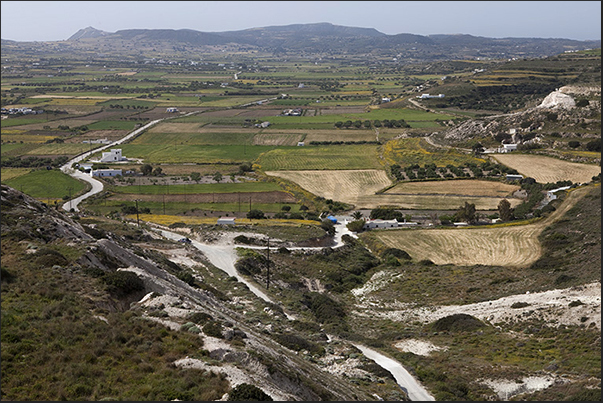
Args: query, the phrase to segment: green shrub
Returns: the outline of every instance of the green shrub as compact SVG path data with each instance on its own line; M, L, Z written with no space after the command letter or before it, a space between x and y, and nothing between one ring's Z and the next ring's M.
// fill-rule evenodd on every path
M125 295L135 292L144 290L144 282L135 273L128 271L117 271L115 272L107 273L102 279L109 287L110 291L115 292L118 294Z
M211 320L204 325L202 329L204 333L208 336L222 339L223 337L222 330L222 326L220 322Z
M482 327L487 326L478 319L470 315L464 314L455 314L453 315L447 316L438 320L431 325L432 331L472 331Z
M409 260L412 259L410 255L405 251L397 248L387 248L382 252L381 256L385 259L389 256L392 256L396 258Z
M254 385L243 383L233 388L229 394L227 401L273 401L272 397L270 396Z

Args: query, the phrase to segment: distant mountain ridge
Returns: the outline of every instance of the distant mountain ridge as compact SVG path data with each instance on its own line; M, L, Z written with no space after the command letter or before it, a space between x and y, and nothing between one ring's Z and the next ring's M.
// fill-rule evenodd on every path
M141 53L160 49L165 54L172 52L188 52L211 51L213 47L226 47L230 50L254 50L282 55L294 55L298 54L335 56L342 55L363 55L382 56L408 60L423 61L459 58L502 58L545 57L571 51L600 48L601 40L581 41L559 38L485 38L466 34L448 35L442 34L425 36L406 33L391 35L385 34L373 28L365 28L341 26L328 23L314 23L261 27L235 31L205 32L189 29L126 29L111 33L89 27L80 30L65 41L47 43L61 44L72 48L132 54L132 48ZM25 42L10 42L24 48ZM9 41L1 41L8 46Z

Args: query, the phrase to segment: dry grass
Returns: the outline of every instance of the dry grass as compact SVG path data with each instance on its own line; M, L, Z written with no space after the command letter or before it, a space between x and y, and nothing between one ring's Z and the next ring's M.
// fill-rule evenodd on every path
M437 264L474 265L486 265L528 267L541 256L541 246L538 240L538 236L547 226L556 221L580 199L587 193L587 189L576 189L568 194L567 198L557 210L546 219L529 224L512 226L496 226L481 228L406 230L386 230L370 232L388 247L398 248L406 251L416 260L430 260Z
M513 153L506 154L497 154L492 156L501 163L515 169L520 173L527 177L531 177L540 183L556 183L557 181L570 180L574 183L587 183L591 181L592 177L601 173L601 167L596 165L588 164L575 163L544 156Z

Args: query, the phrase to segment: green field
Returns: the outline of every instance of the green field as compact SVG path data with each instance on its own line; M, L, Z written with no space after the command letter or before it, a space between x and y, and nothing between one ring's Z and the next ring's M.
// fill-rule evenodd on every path
M283 147L269 151L259 157L258 163L263 171L293 170L338 170L361 169L383 169L378 160L377 146L373 145L340 145L336 146L315 146L293 147Z
M187 184L165 185L161 184L153 185L144 185L140 186L136 185L126 186L112 186L110 190L116 193L131 194L152 194L156 195L167 194L199 194L222 193L253 192L259 192L282 191L282 188L277 184L273 182L245 182L241 183L224 183L202 184Z
M167 163L239 163L247 161L255 161L262 153L267 152L274 148L270 146L223 145L176 145L172 144L156 145L145 145L125 144L121 146L123 155L128 158L141 158L146 163L152 164Z
M56 199L71 195L72 197L86 189L86 184L75 179L57 170L44 170L34 170L27 174L12 178L2 182L30 196L40 199Z
M220 145L239 145L252 143L255 132L245 132L244 129L240 132L217 132L213 133L209 132L205 132L201 133L188 131L183 127L183 132L160 132L161 127L157 127L152 130L148 131L134 139L130 144L135 145ZM177 124L169 126L171 130ZM185 126L185 124L178 124L180 125Z
M149 208L152 214L157 214L178 215L185 216L192 213L199 214L203 212L211 214L215 212L234 213L240 212L245 213L250 211L250 204L245 201L238 203L197 203L177 202L163 203L160 201L146 201L138 203L138 209ZM118 211L125 206L135 206L135 202L129 201L107 200L108 201L86 202L86 208L102 214L108 214L112 211ZM281 212L281 209L284 204L278 203L251 203L251 209L257 209L267 213L274 213ZM291 212L299 212L300 205L288 204L286 205L291 207Z

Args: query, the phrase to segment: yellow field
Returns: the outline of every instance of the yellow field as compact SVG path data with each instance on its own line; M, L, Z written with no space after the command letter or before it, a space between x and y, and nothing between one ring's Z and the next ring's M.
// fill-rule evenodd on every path
M365 208L371 209L381 206L395 206L402 209L433 210L456 210L466 202L475 204L477 210L496 210L501 199L519 187L486 181L469 181L419 182L409 184L416 192L425 194L406 194L402 195L383 193L385 194L374 194L392 184L383 170L339 170L307 171L266 171L267 175L278 176L296 183L306 190L318 196L354 205L356 209ZM459 185L447 184L447 182L472 182L468 190L463 189L463 196L453 195L458 193ZM440 196L433 196L436 192L432 190L436 183L442 184L448 190ZM481 186L487 190L487 195L478 194L478 186L473 182L488 182ZM521 200L510 198L512 208L521 203ZM420 192L421 185L431 190Z
M555 183L558 181L569 180L575 183L587 183L591 181L592 177L601 173L601 167L593 164L574 163L561 160L550 157L515 153L508 153L506 154L496 154L492 156L501 163L515 169L521 174L525 176L534 178L538 183Z
M482 196L489 197L511 197L513 192L520 189L520 186L500 182L480 180L447 180L445 181L421 182L407 182L398 184L385 192L387 194L421 194L428 195L432 194Z
M0 171L1 180L4 181L12 179L26 174L32 171L32 168L1 168Z
M307 170L305 171L272 171L264 172L268 175L281 177L296 183L308 191L314 194L325 198L352 204L357 204L359 198L363 196L374 195L374 193L390 185L391 182L384 171L380 170L329 170L321 171Z
M511 226L495 226L488 228L420 229L422 230L384 230L374 231L370 233L388 247L398 248L406 251L416 260L428 259L437 264L475 265L479 264L484 265L527 267L536 261L541 255L541 248L538 238L543 229L561 217L582 197L588 192L583 189L576 189L568 194L567 198L561 206L546 219L532 224Z

